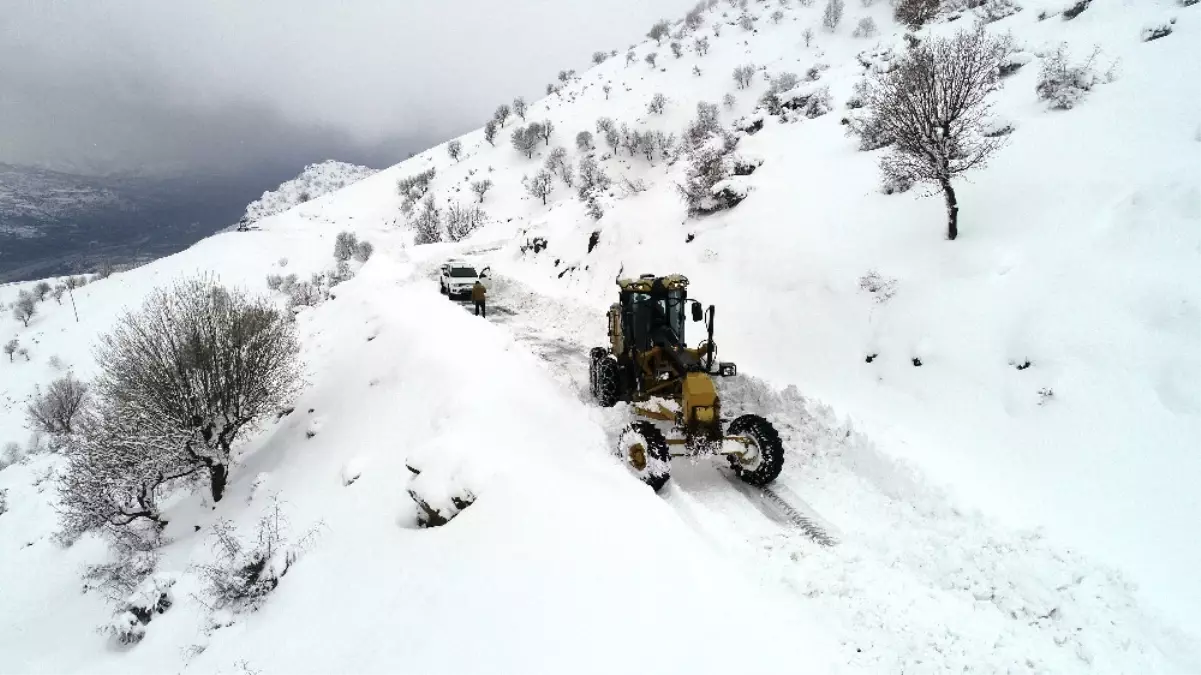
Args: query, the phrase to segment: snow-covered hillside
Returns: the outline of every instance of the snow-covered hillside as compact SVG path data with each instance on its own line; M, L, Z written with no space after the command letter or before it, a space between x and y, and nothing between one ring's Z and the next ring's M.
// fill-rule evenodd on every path
M262 197L247 206L245 217L249 222L255 222L263 218L283 212L307 201L341 189L377 172L372 168L331 160L310 164L295 178L282 183L277 189L263 193Z
M16 335L31 357L0 365L0 439L26 443L20 402L62 367L85 379L97 372L88 347L150 289L199 269L263 292L265 275L327 271L336 233L347 229L376 245L376 254L326 302L297 314L309 382L294 411L241 447L227 497L214 507L198 494L175 496L158 572L173 583L174 606L151 622L141 644L117 649L92 631L113 613L101 596L79 593L78 572L110 555L97 537L63 550L53 542L55 455L40 453L0 472L9 510L0 517L0 670L5 672L648 671L709 672L1191 672L1201 669L1197 476L1201 471L1201 173L1198 151L1201 8L1167 2L1094 2L1069 21L1059 0L1025 0L1020 11L987 26L1012 35L1025 63L995 96L996 114L1013 127L1008 146L960 186L960 236L946 242L942 201L921 191L882 195L875 152L860 152L839 123L866 67L906 44L887 3L852 4L834 33L821 30L822 5L749 3L750 30L726 2L704 13L705 56L689 35L678 58L652 40L577 75L556 94L530 104L526 118L553 122L552 136L528 158L509 144L512 118L491 145L480 130L463 136L458 160L442 145L336 192L259 221L260 230L217 235L179 254L76 290L79 322L68 305L44 304L27 329L5 318L0 343ZM609 453L629 410L596 408L587 388L587 349L602 343L616 275L680 272L692 279L690 294L717 307L716 343L743 375L720 383L724 409L761 412L780 428L789 454L775 489L834 540L820 541L732 483L711 462L681 463L661 496L644 489ZM681 132L701 101L722 102L722 124L751 120L769 77L811 70L830 91L831 112L788 122L767 114L758 133L739 135L738 153L763 164L744 180L747 198L731 210L691 219L677 194L686 162L598 150L577 150L574 138L604 116L642 131ZM318 535L259 612L231 617L209 611L195 566L211 561L213 523L229 518L247 535L276 493L297 536L320 523ZM439 208L474 202L471 182L492 180L482 202L490 223L459 244L414 245L395 183L435 167L430 192ZM1062 42L1081 60L1098 45L1100 69L1114 71L1072 110L1052 112L1034 93L1041 63ZM522 187L558 145L575 164L588 151L616 182L598 201L599 219L558 179L545 204ZM486 322L439 296L434 271L451 254L493 267L495 281ZM418 531L406 487L431 493L468 490L476 502L447 527ZM974 10L943 16L918 37L953 33L972 22ZM757 73L747 89L736 89L731 71L750 63ZM869 14L881 33L854 39L852 27ZM1142 29L1166 24L1172 34L1144 43ZM749 637L716 640L712 631L734 625ZM647 112L656 92L668 98L661 114ZM12 301L16 286L0 287L0 302Z

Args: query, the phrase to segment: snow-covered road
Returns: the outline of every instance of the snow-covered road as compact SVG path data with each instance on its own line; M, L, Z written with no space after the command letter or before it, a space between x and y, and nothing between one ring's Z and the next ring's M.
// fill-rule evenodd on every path
M780 586L800 604L825 616L839 639L848 663L876 672L1089 672L1191 670L1201 667L1188 641L1144 615L1131 587L1119 574L1049 542L1038 532L1012 532L976 513L963 512L913 470L879 452L870 440L823 403L805 397L796 387L775 390L747 374L718 382L726 409L762 413L776 425L788 449L784 471L773 487L778 499L764 498L733 484L715 459L675 460L673 478L661 495L684 523L729 560L770 587ZM630 418L626 406L603 410L592 402L587 385L587 348L605 343L602 313L569 297L549 297L510 277L494 275L487 320L510 330L560 384L564 394L591 405L613 441ZM835 536L834 546L787 518L790 507Z

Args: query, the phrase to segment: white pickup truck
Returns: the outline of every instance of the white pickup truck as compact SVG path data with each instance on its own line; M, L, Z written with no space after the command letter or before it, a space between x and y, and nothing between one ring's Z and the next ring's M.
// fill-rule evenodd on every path
M490 268L486 267L482 270L478 270L470 263L463 260L453 259L444 263L441 267L439 279L440 292L452 298L463 296L470 296L474 284L478 279L490 292L492 287L491 280L488 275Z

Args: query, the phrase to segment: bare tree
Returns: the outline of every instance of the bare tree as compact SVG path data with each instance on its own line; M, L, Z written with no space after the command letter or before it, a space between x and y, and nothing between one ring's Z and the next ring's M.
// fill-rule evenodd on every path
M491 188L494 182L490 179L481 179L471 183L471 190L478 196L478 203L483 203L485 195Z
M657 53L652 52L645 55L645 62L652 68L656 67Z
M894 11L894 15L897 21L913 29L919 28L936 16L940 8L940 0L897 0Z
M578 174L579 181L577 189L582 200L587 200L589 196L608 189L612 182L610 178L592 156L586 155L579 161Z
M514 129L511 135L511 140L513 147L523 154L528 158L532 158L533 153L539 139L539 132L534 128L538 123L532 123L528 128L520 126Z
M681 58L683 54L681 44L677 41L672 41L669 46L675 58Z
M74 421L87 403L88 389L86 383L81 382L68 373L65 377L54 381L49 385L44 393L38 387L26 408L27 425L32 429L55 435L72 434Z
M478 205L465 206L456 203L449 206L446 212L446 226L449 239L454 242L463 240L486 222L486 214Z
M485 140L494 146L495 144L495 138L497 131L497 124L495 120L489 120L484 127L484 132Z
M61 301L63 296L67 290L66 284L60 284L55 285L55 286L51 293L51 297L56 301L56 303L61 305Z
M733 73L733 76L739 89L746 89L750 84L755 72L755 66L748 64L736 68Z
M40 302L45 300L46 296L50 293L52 289L50 284L45 281L39 281L34 287L32 293L36 300Z
M636 61L636 52L632 49L627 52L626 57L626 65L628 66L632 63Z
M433 194L428 194L422 203L422 209L412 221L416 232L415 244L428 244L442 241L441 214L434 200Z
M615 127L614 121L608 117L601 117L597 119L596 128L598 133L603 133Z
M647 35L649 37L656 40L657 44L661 44L663 39L669 35L670 29L670 25L668 21L664 20L660 20L653 25Z
M742 14L739 19L739 23L740 27L747 31L753 31L755 27L754 19L748 14Z
M609 99L612 88L611 84L606 83L602 88L604 92L606 100Z
M540 123L535 123L530 125L530 129L536 132L538 137L540 137L549 147L549 141L555 127L551 121L548 119Z
M336 261L345 261L351 259L358 244L357 237L352 233L348 231L344 231L337 234L335 241L333 256Z
M852 36L856 38L869 38L874 37L877 33L877 28L873 19L870 16L861 18L853 31Z
M571 164L567 158L567 151L561 145L551 150L544 165L545 169L553 175L559 176L567 187L573 187L573 183L574 179L572 173Z
M13 356L19 348L19 341L15 338L5 343L3 348L6 355L10 356L10 364L13 360Z
M543 204L547 204L547 198L553 190L553 177L547 170L541 170L531 178L527 178L523 180L526 188L530 195L541 198Z
M944 195L948 215L947 238L953 240L957 237L958 205L951 180L970 170L982 166L1003 144L1003 137L986 137L982 134L984 122L990 110L987 98L998 86L998 68L1006 54L1006 45L979 29L944 39L929 39L909 51L894 70L877 76L870 82L866 99L870 122L894 141L891 151L881 162L882 173L891 181L925 182L937 185Z
M513 113L517 115L524 122L526 118L527 104L523 96L518 96L513 100L512 107Z
M494 118L497 122L502 129L506 121L511 114L511 110L508 104L501 104L496 109L494 113Z
M25 327L28 327L30 321L36 314L37 309L36 302L34 295L24 290L20 290L12 311L14 318L22 322Z
M107 409L131 420L156 420L159 427L183 440L182 448L164 448L164 452L181 452L187 465L207 472L212 501L221 500L228 476L232 446L242 432L253 429L284 407L299 390L301 380L295 324L267 298L252 297L240 290L226 289L207 276L179 281L172 289L154 291L138 312L127 312L112 333L102 336L96 356L101 372L95 384L97 395Z
M589 131L585 130L579 132L576 137L576 144L578 149L582 151L587 151L593 149L593 134Z
M354 247L353 254L354 259L361 263L365 263L370 258L374 251L374 246L368 241L362 240Z
M610 126L604 130L604 137L606 145L608 145L615 155L620 145L622 137L616 127Z
M656 92L648 105L648 112L655 114L661 114L664 110L668 99L660 92Z
M811 46L814 36L814 32L811 27L807 27L802 34L807 48Z
M709 47L709 42L707 37L698 37L694 43L694 48L698 55L704 56L708 53Z
M453 160L457 161L462 156L462 144L460 140L453 140L447 143L447 152L449 157Z
M733 94L727 92L723 97L723 103L724 107L728 110L732 110L736 104L737 101Z
M599 65L605 61L609 57L606 53L602 51L598 51L593 53L592 58L594 64Z
M785 16L783 11L778 9L773 11L770 17L773 23L778 24Z
M705 10L704 2L699 3L685 15L684 22L684 27L689 31L695 32L703 25L704 21L703 14Z
M822 23L824 28L828 31L832 32L836 30L842 18L845 7L845 0L828 0L825 8L823 12Z

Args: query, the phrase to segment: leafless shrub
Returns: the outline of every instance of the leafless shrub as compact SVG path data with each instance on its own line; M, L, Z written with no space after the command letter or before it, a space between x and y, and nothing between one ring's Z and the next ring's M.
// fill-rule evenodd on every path
M592 60L594 64L599 65L605 61L609 57L606 53L602 51L598 51L593 53Z
M565 148L558 146L549 153L544 165L545 169L562 180L567 187L573 187L574 179L572 173L571 164L567 158L567 152Z
M34 298L39 302L44 301L47 296L52 290L51 285L45 281L39 281L34 287L32 293Z
M664 20L660 20L654 24L647 34L647 37L656 40L657 44L661 44L663 39L669 36L670 29L670 25L668 21Z
M484 132L485 140L491 145L495 146L495 138L497 130L497 125L495 120L489 120L484 127Z
M579 132L576 137L576 147L581 151L587 151L593 149L593 134L589 131L585 130Z
M436 206L432 193L426 197L422 204L421 211L413 218L413 226L416 232L415 244L428 244L442 241L441 218L440 210Z
M1040 76L1035 90L1039 98L1048 102L1052 109L1067 110L1075 107L1100 80L1095 70L1095 64L1100 53L1099 48L1095 49L1084 62L1077 64L1071 63L1065 45L1061 44L1057 49L1043 60Z
M506 121L511 114L511 107L507 104L500 104L494 112L494 118L500 127L503 127Z
M749 64L737 67L733 72L733 77L739 89L744 89L749 86L753 78L755 71L755 67Z
M56 436L71 434L76 419L85 408L88 401L88 385L68 375L52 382L43 393L40 388L35 388L35 392L26 407L27 426L31 429Z
M666 96L658 92L653 95L648 107L648 112L655 114L660 114L664 111L667 101Z
M857 24L852 34L853 38L870 38L875 36L878 31L874 21L870 16L861 18Z
M828 31L832 32L836 30L841 21L845 8L845 4L844 0L828 0L825 9L823 10L822 23L823 27Z
M402 210L406 214L410 212L415 204L425 197L436 174L436 168L432 168L411 176L398 180L397 185L398 193L403 197Z
M694 42L694 48L697 54L701 56L707 55L709 48L709 42L707 37L698 37Z
M449 240L456 242L461 241L485 224L487 219L485 213L479 206L474 204L465 206L455 203L448 207L446 213L446 227Z
M10 356L10 363L13 362L13 356L19 348L19 341L15 338L14 338L5 343L3 349L6 355Z
M779 24L785 16L783 11L778 9L773 11L770 17L773 23Z
M815 33L811 27L807 27L802 34L805 44L807 48L811 46Z
M37 314L37 301L33 294L25 290L20 290L16 301L13 306L12 314L15 319L22 322L25 327L28 327L30 320Z
M276 291L280 290L280 287L283 281L283 276L276 274L268 274L266 278L266 283L269 290Z
M490 179L482 179L471 182L471 191L478 197L478 203L483 203L486 194L492 187L494 182Z
M361 240L353 250L353 256L355 260L361 263L366 263L374 252L374 247L369 241Z
M553 191L553 176L544 169L538 172L532 177L525 177L522 182L530 195L541 199L544 206L547 202L548 195Z
M535 127L538 123L533 123L528 127L518 127L514 129L511 135L511 142L514 148L523 154L528 158L532 158L533 153L536 148L539 137L539 131Z
M453 160L457 161L462 155L462 144L460 140L452 140L447 143L447 152L449 157Z
M335 261L345 261L350 259L353 255L358 243L357 237L352 233L348 231L342 231L336 236L333 254Z
M958 205L951 181L963 173L984 165L988 158L1003 145L1003 139L982 137L982 127L990 109L986 99L998 86L998 68L1008 49L1004 42L991 38L982 28L945 39L931 39L910 50L893 71L878 75L870 82L867 100L872 122L894 140L892 151L880 162L884 174L895 181L924 182L936 184L945 196L948 214L948 239L957 238Z
M206 584L205 595L212 609L240 612L257 610L300 556L312 546L322 527L320 522L294 543L289 543L289 523L275 497L265 513L259 520L255 537L249 543L239 538L232 523L226 519L213 524L215 560L211 563L196 566L196 570Z
M525 121L528 107L526 101L522 95L514 98L512 105L512 112L516 115L523 121Z
M940 8L940 0L897 0L894 10L894 16L897 21L913 29L920 28L936 16Z
M657 53L653 52L649 52L644 58L645 62L652 68L656 67L657 57Z
M749 31L753 31L755 27L754 20L749 14L742 14L739 18L739 26L744 30Z
M723 103L724 107L728 110L732 110L737 102L736 98L730 93L726 93L723 97Z
M577 175L579 180L577 188L580 198L585 201L591 196L608 189L612 181L592 156L586 155L580 159Z

